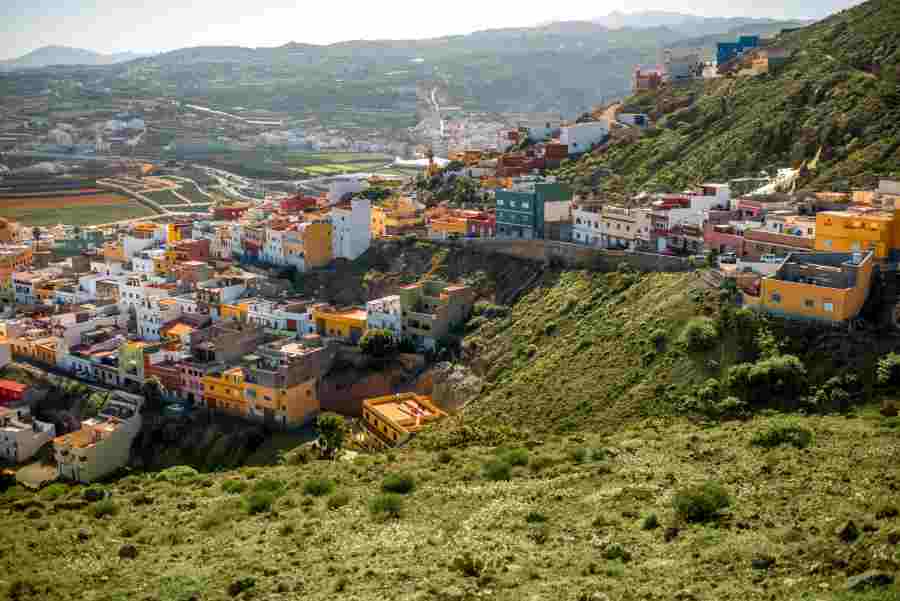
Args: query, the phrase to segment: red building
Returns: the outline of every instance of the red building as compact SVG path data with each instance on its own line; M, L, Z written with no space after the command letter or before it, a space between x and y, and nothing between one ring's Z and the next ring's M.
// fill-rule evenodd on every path
M301 212L307 209L317 207L318 203L317 197L298 195L293 197L285 199L280 202L280 207L282 211L292 213Z
M467 225L467 237L474 237L489 238L495 236L496 228L496 218L495 214L478 211L467 211L466 219Z
M238 220L249 208L249 205L233 205L229 206L217 206L212 213L215 220L224 221Z
M173 244L169 245L169 250L175 251L176 261L182 263L192 261L205 262L209 259L210 253L210 240L206 239L185 239Z
M0 406L10 406L24 401L28 390L28 386L14 381L4 379L0 381Z

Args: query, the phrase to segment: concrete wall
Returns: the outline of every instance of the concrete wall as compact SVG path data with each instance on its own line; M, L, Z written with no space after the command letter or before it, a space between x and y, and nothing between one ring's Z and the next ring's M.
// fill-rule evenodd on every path
M571 243L543 240L465 239L465 240L441 242L448 245L469 246L486 253L493 253L546 263L559 262L568 267L596 269L602 271L615 271L621 263L626 263L638 271L679 272L694 270L687 259L666 255L604 250Z

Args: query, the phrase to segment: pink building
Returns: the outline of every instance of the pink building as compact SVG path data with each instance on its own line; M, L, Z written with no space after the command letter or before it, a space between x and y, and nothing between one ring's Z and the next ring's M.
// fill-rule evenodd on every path
M745 252L745 240L741 232L732 226L728 225L718 225L708 222L704 228L704 247L710 250L714 250L721 253L733 252L740 257L744 256Z

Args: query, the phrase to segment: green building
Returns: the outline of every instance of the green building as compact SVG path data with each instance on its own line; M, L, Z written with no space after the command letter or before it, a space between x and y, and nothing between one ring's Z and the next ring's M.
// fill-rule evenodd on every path
M510 190L497 190L496 195L496 219L497 223L496 238L540 239L545 237L545 221L560 221L558 213L568 213L573 194L568 185L549 179L531 177L519 179Z

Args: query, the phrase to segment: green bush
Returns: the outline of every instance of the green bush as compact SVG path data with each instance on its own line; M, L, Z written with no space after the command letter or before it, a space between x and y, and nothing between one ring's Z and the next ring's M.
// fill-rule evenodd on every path
M535 511L530 511L525 518L526 523L542 523L547 521L547 517L543 514L539 512Z
M604 558L611 561L620 561L623 563L629 562L632 558L632 554L619 544L612 544L607 547L604 552Z
M707 317L695 317L688 321L679 338L680 343L690 352L702 352L714 348L718 340L719 334L715 322L711 319Z
M273 479L266 478L255 482L253 486L253 492L268 492L279 496L284 490L286 486L284 481Z
M712 521L718 518L721 511L730 506L731 500L724 488L718 482L710 481L700 485L691 487L677 491L673 499L673 507L678 518L691 523L702 523Z
M361 351L365 354L374 359L384 359L393 356L397 351L397 343L392 333L387 330L372 329L367 331L360 340L359 345Z
M243 498L243 505L244 511L250 515L265 513L271 511L273 505L276 499L276 495L269 491L254 491Z
M324 496L332 493L335 488L335 483L330 479L318 477L314 477L306 480L303 485L303 493L310 496Z
M339 492L329 497L325 505L331 510L335 510L348 505L351 499L349 493L345 492Z
M167 468L157 474L157 479L163 481L180 483L193 481L200 476L199 472L193 467L182 465Z
M106 498L97 502L90 507L90 511L95 518L102 518L106 516L112 516L117 514L119 509L118 507L111 498Z
M69 488L66 484L60 483L55 483L50 485L42 491L42 495L47 499L51 501L56 500L68 493Z
M653 530L659 527L659 521L657 516L654 512L646 516L643 520L641 526L643 530Z
M771 425L765 430L755 433L751 440L751 445L768 449L782 446L792 446L796 448L801 449L808 447L813 442L813 435L811 431L795 423L786 421L776 423Z
M879 360L876 369L876 379L878 384L884 386L894 386L900 383L900 354L891 352L883 357Z
M403 497L394 493L386 493L373 497L369 502L369 509L371 514L377 518L388 519L395 519L400 517L402 513Z
M512 466L527 466L529 462L529 454L527 449L520 447L501 451L499 458L505 461Z
M579 464L584 462L588 459L589 453L587 448L583 447L577 447L570 450L569 454L572 461Z
M511 479L512 473L512 465L501 459L487 461L482 467L482 472L484 479L492 481L507 481Z
M415 480L411 475L399 473L390 473L385 476L382 485L382 491L390 493L407 494L412 492L415 487Z
M786 409L798 406L808 387L806 368L800 359L792 355L780 355L752 363L745 363L732 366L728 371L722 383L723 394L736 397L753 406L773 406Z
M241 494L246 490L248 486L246 482L242 480L229 479L222 482L221 487L222 491L228 494Z

